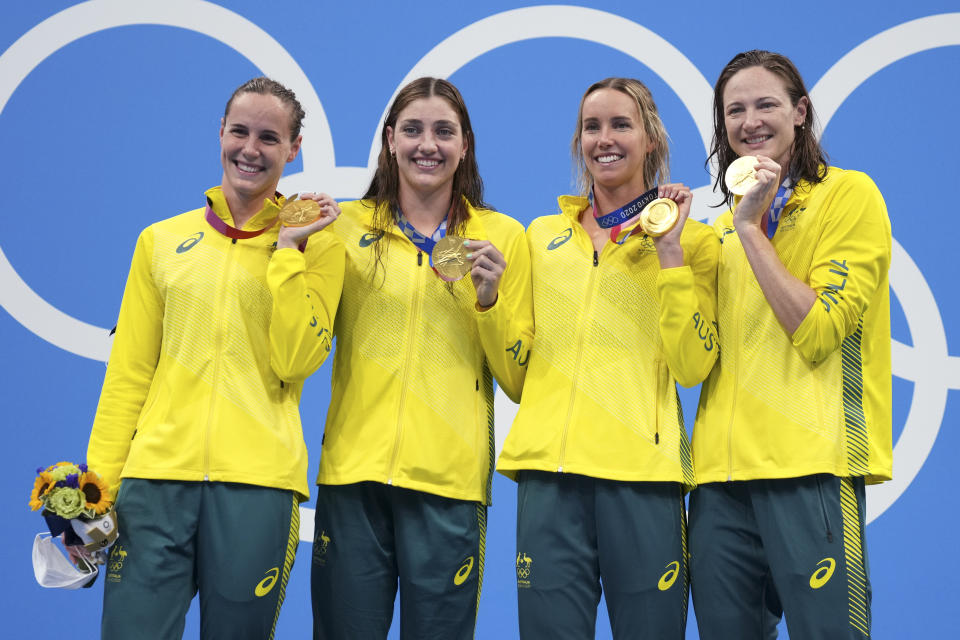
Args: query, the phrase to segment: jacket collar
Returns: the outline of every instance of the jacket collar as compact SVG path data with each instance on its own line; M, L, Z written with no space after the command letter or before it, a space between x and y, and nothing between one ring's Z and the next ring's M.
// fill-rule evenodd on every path
M580 216L590 205L588 197L569 195L562 195L558 197L558 203L561 214L570 219L571 223L575 222L579 223Z
M488 234L482 218L486 211L473 207L464 197L468 215L465 228L461 233L466 238L478 240L488 240ZM362 209L361 221L368 229L372 229L372 225L374 212L373 202L369 200L365 200L361 202L365 205ZM402 238L407 238L395 223L394 224L387 228L387 233Z
M276 191L274 200L265 199L263 208L244 225L244 229L251 230L259 229L271 223L276 217L286 198ZM233 225L233 218L231 214L223 192L221 186L216 186L206 190L205 195L208 203L216 215L228 225Z
M807 180L801 179L794 187L792 194L786 204L798 207L801 207L811 193L814 184ZM742 196L734 196L734 203L730 210L735 208L742 198ZM833 169L832 167L827 167L827 174L824 179L825 181L829 180Z

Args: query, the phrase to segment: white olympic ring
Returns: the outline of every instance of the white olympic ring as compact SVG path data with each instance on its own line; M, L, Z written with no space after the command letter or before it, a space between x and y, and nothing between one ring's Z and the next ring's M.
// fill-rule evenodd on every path
M159 24L200 32L228 45L271 76L293 88L316 124L304 146L303 172L282 179L283 190L300 191L317 184L339 185L338 197L353 197L362 192L375 166L379 140L375 131L366 167L336 167L331 131L321 103L309 79L286 50L261 28L223 7L199 0L169 0L165 3L133 3L122 0L91 0L59 12L28 31L0 56L0 112L22 81L45 59L74 40L116 26ZM481 55L507 44L538 38L559 37L591 41L615 48L648 66L670 85L690 111L706 150L711 136L711 85L684 55L659 35L623 17L598 10L571 6L539 6L506 11L475 22L446 38L424 56L398 85L393 96L410 80L421 75L448 76ZM894 371L916 383L909 414L895 449L894 481L869 489L868 522L880 515L905 491L930 453L942 420L949 388L960 388L960 359L949 355L941 316L929 285L906 251L895 241L890 284L905 310L914 347L893 342ZM811 92L825 127L844 100L868 78L895 61L928 49L960 44L960 12L914 20L886 30L853 49L828 70ZM63 350L92 359L106 360L110 346L106 330L75 319L44 301L21 279L0 248L0 304L27 329ZM498 453L517 409L502 392L497 393ZM698 205L693 216L704 220L715 214L705 206L714 195L710 184L694 190ZM312 541L312 509L304 508L300 539Z

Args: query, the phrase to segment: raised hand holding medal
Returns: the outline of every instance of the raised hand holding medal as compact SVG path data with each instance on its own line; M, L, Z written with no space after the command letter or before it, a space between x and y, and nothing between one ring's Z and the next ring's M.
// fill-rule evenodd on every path
M755 225L759 227L764 216L767 212L780 184L781 176L781 166L769 157L759 155L757 156L742 156L729 167L725 175L728 189L733 193L743 196L733 212L733 222L736 229L740 230L746 225ZM739 163L738 171L747 168L752 169L753 174L739 183L747 186L741 195L731 187L729 181L731 174L731 170Z
M660 263L662 269L683 266L683 252L680 242L681 234L690 211L693 196L689 187L681 183L669 183L659 186L658 191L660 198L649 206L661 201L669 202L675 212L675 216L667 230L656 235L650 234L655 245Z
M501 252L489 241L464 239L458 236L445 236L436 242L431 252L431 264L441 279L450 282L460 280L469 272L476 290L478 303L482 308L491 306L497 301L499 284L506 266L505 260Z
M340 215L340 209L335 199L325 193L305 193L292 196L286 201L278 216L282 225L278 235L277 248L296 248L307 240L309 236L321 230L333 222Z
M498 297L499 284L506 267L506 262L504 256L491 242L483 240L466 240L463 245L469 250L467 258L472 264L470 272L477 294L477 301L480 306L485 308L493 305Z

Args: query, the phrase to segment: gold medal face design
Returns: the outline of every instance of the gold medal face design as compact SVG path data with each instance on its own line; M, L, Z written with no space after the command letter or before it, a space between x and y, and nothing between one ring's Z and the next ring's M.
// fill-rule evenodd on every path
M312 223L320 217L321 213L320 205L314 200L305 199L289 201L282 207L278 215L281 222L284 226L291 227L296 227L305 226Z
M463 244L464 239L457 236L445 236L436 243L431 255L433 266L441 277L447 281L453 281L460 280L471 270L472 264L466 257L469 252Z
M755 156L741 156L730 164L725 174L725 183L729 191L733 194L743 196L757 181L754 166L759 162Z
M657 237L666 234L676 225L679 214L679 208L675 201L669 198L658 198L647 205L641 213L639 221L642 229L648 236Z

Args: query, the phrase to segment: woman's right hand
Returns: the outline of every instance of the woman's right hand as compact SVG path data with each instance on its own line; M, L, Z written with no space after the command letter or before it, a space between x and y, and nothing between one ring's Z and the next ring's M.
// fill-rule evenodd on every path
M769 209L780 183L781 177L781 169L780 165L767 156L757 156L758 161L755 168L757 183L750 188L742 198L733 213L733 223L738 232L742 232L746 226L760 226L763 217Z
M66 533L62 533L60 538L69 559L75 566L78 565L81 559L88 564L94 564L92 559L86 549L83 545L72 545L67 543Z

